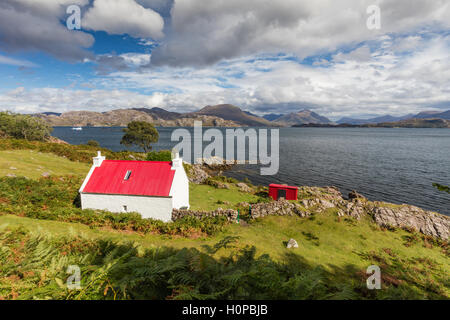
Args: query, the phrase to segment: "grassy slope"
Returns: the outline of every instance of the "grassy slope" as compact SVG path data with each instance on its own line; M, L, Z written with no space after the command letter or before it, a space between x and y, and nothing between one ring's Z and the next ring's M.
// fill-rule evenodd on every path
M241 202L251 202L257 200L257 196L247 193L243 193L239 192L237 187L231 184L229 186L230 189L216 189L210 186L206 185L200 185L190 184L190 199L191 209L196 210L203 210L208 211L216 209L222 207L232 206ZM227 203L222 203L226 201Z
M148 234L143 236L132 232L123 232L94 228L79 224L40 220L8 215L0 216L0 231L6 227L17 227L21 226L30 231L58 237L79 235L91 239L107 239L120 242L133 241L147 248L164 246L178 249L189 247L201 249L204 244L212 245L229 236L238 236L236 247L255 246L257 255L268 254L275 260L282 261L289 251L301 257L311 266L322 266L342 281L346 281L358 271L363 271L371 264L384 264L393 259L400 259L404 265L408 265L406 274L414 267L417 277L430 277L429 282L437 281L436 275L450 275L450 265L446 256L442 252L442 248L436 246L427 248L421 240L409 246L405 245L410 234L402 230L390 231L382 230L369 221L355 221L349 218L338 219L334 212L331 210L325 214L320 214L308 219L295 217L269 217L253 222L246 226L235 224L227 226L223 232L207 238L191 239ZM2 151L0 156L1 168L9 168L8 161L29 159L26 165L15 164L15 174L31 177L40 177L41 171L59 174L75 173L84 174L88 171L89 165L72 162L52 155L26 151ZM208 210L225 206L217 201L228 201L230 206L243 201L251 202L256 196L238 192L234 186L229 189L218 189L203 185L193 185L190 187L192 208ZM300 248L293 250L285 249L285 242L291 238L297 239ZM434 272L427 275L428 270L425 264L417 263L417 258L432 261ZM224 248L214 255L225 256L231 254L235 248ZM402 269L397 266L391 273L393 278L401 276ZM450 290L448 284L444 289L448 298ZM7 174L8 170L1 170L0 175ZM397 270L398 274L392 275Z
M14 174L17 176L25 176L33 179L41 177L43 173L47 172L53 175L84 175L88 172L90 165L85 163L73 162L64 158L51 154L42 153L31 150L9 150L5 151L0 151L0 176L5 176L8 174ZM15 168L17 169L11 169L11 167Z
M367 262L361 258L360 253L372 251L378 252L383 249L388 248L403 258L428 257L433 259L442 266L444 272L450 275L450 266L447 258L442 253L442 249L435 247L431 249L425 247L419 242L409 247L405 246L408 233L402 230L386 231L377 228L369 221L356 222L352 220L338 222L336 217L330 212L326 214L320 214L311 219L306 219L295 217L268 217L252 223L246 226L235 224L228 226L225 231L207 238L194 239L147 234L143 235L131 232L125 232L92 228L82 224L40 220L14 216L10 215L0 216L0 223L3 227L10 226L22 226L29 230L39 230L56 236L73 235L80 235L89 239L99 239L121 241L135 241L144 247L167 246L179 249L185 247L201 248L205 244L213 245L227 236L238 236L237 246L242 248L248 245L257 247L257 255L268 253L276 260L282 259L284 254L292 251L301 255L312 265L321 265L333 269L334 267L343 268L348 264L352 264L362 269L368 266ZM296 239L300 247L295 250L289 250L285 248L285 242L291 238ZM219 254L229 254L231 249L224 249Z

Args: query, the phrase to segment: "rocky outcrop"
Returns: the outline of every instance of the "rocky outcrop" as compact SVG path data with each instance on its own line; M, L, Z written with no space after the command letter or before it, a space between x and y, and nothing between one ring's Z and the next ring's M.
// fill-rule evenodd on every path
M236 185L242 193L243 192L248 193L252 192L252 190L246 183L240 182L241 183L237 183Z
M203 165L198 164L194 164L189 166L189 169L187 173L188 175L189 181L196 184L201 184L207 179L211 176L210 175L204 168Z
M251 216L253 219L267 216L271 215L286 216L292 216L296 215L301 217L305 217L310 215L311 213L305 210L300 204L282 199L277 200L279 201L274 201L259 203L252 205L251 210Z
M388 226L403 228L412 228L426 235L448 240L450 235L450 217L424 210L414 206L409 205L395 206L386 206L386 204L380 203L374 203L369 213L378 225L387 227Z
M229 209L224 209L220 208L213 211L206 212L206 211L184 210L173 209L172 214L172 220L175 221L184 217L189 216L197 218L211 217L215 217L222 216L226 217L228 221L232 222L236 221L238 216L238 212L237 210Z
M349 193L348 197L350 201L357 199L366 200L366 198L362 195L357 192L358 191L353 190Z

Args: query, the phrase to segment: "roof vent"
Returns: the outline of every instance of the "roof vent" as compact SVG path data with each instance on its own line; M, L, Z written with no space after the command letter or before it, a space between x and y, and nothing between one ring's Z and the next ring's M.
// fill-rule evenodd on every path
M124 180L129 180L132 172L131 170L128 170L125 175Z

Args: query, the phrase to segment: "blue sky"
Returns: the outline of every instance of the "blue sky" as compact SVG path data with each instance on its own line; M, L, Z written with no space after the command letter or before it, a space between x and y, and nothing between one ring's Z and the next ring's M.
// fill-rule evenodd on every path
M369 117L386 114L399 115L427 110L450 109L450 43L449 26L450 6L448 1L395 0L389 1L360 1L344 0L337 3L329 0L309 1L282 0L278 1L254 0L245 1L155 0L4 0L0 7L0 109L18 112L31 113L48 111L61 112L76 110L106 111L112 109L138 107L159 107L175 111L192 111L211 104L232 103L254 113L288 113L307 108L334 119L344 116ZM65 24L67 6L77 4L81 11L82 30L68 30ZM369 29L366 23L373 13L366 9L373 4L379 7L380 29Z

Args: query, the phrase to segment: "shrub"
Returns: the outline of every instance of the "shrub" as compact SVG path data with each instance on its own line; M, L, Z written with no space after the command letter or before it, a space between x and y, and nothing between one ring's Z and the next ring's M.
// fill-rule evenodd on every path
M89 140L87 143L88 146L95 147L100 147L100 145L98 141L94 140Z
M159 151L152 151L148 153L147 154L146 160L149 161L171 161L172 159L172 154L170 150L163 150Z
M32 141L43 141L50 137L50 133L54 129L43 120L39 118L28 115L16 114L8 112L0 112L0 131L3 136L7 136L18 139L24 139Z

